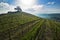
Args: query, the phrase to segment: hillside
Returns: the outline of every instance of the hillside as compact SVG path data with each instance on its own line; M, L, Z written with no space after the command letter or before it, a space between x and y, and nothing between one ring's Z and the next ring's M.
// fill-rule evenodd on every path
M60 40L60 23L58 22L46 19L43 19L30 14L23 12L17 12L13 13L10 13L2 15L0 15L0 40Z

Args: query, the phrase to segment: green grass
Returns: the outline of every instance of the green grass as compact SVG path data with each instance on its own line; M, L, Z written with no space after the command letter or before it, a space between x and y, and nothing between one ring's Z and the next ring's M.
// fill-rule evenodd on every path
M43 19L30 14L23 12L19 13L21 12L16 12L18 13L9 14L1 15L0 18L0 40L60 40L60 22L52 21L54 20Z
M30 15L26 13L22 12L22 13L17 12L19 13L12 14L8 14L0 16L0 31L3 31L8 29L9 28L17 27L21 25L19 24L23 24L31 21L36 20L39 18L32 15L33 16L30 16L31 14Z
M40 27L44 20L43 19L40 23L40 20L38 24L37 22L36 26L35 24L33 28L30 32L28 32L24 38L21 39L23 40L34 40L34 39L35 36L37 31ZM33 38L33 39L32 39L32 38Z

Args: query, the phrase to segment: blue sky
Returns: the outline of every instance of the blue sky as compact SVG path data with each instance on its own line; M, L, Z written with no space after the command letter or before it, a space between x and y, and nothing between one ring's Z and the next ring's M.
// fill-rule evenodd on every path
M38 2L36 3L41 4L47 5L48 2L54 2L56 3L52 6L53 5L49 5L52 9L52 7L59 8L60 6L60 0L38 0Z
M7 12L7 10L8 9L8 10L12 10L15 6L20 6L23 11L34 14L39 13L60 13L60 0L0 0L0 7L2 3L3 5L2 6L4 6L4 5L7 6L8 6L8 7L6 10ZM4 12L6 7L5 8L1 7L3 8L0 8L0 13ZM13 7L12 8L12 9L10 8ZM9 9L8 8L9 8L11 9Z

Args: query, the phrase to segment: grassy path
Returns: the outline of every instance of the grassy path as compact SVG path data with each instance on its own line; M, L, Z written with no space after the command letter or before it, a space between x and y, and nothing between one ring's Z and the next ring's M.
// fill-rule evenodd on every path
M26 36L25 36L20 40L34 40L38 30L44 21L45 20L41 20L40 22L35 25L34 26L31 30L31 31L26 34Z
M37 19L39 20L34 20L27 23L22 24L18 27L12 28L4 32L0 33L0 40L10 40L8 39L13 40L60 40L60 23L59 22L55 22L50 20L41 19Z
M6 38L4 39L8 40L10 38L6 39L8 36L9 38L9 34L12 40L13 39L17 40L19 37L19 39L23 36L30 30L32 29L30 28L34 28L33 27L36 23L40 21L39 18L37 22L37 20L33 21L20 25L20 27L15 27L17 28L10 29L10 32L9 30L5 31L7 32L1 33L1 38L0 39ZM9 32L8 33L8 31L9 31ZM4 35L3 36L3 34L4 34Z
M56 24L54 21L46 20L40 28L37 35L35 40L60 40L59 36L60 37L59 33L60 35L60 27L58 25L60 24Z

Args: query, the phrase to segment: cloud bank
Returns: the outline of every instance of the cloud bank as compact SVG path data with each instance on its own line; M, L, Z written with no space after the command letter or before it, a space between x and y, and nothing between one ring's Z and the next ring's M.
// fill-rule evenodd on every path
M46 4L53 5L56 3L54 2L49 2Z
M0 4L0 14L3 13L7 13L9 11L16 11L13 9L17 6L21 6L19 7L23 10L21 11L27 12L32 14L43 13L59 13L60 11L60 9L54 8L52 7L57 3L53 1L51 2L48 1L46 4L37 4L37 0L14 0L13 4L14 2L14 7L12 3L12 5L9 4L9 1L8 3L2 2ZM6 1L7 0L5 0L5 1Z
M10 5L7 3L1 2L0 5L0 14L3 13L7 13L9 11L16 11L14 10L15 6Z
M55 1L49 2L46 4L37 4L37 0L17 0L16 3L17 5L21 7L24 12L27 12L32 14L43 13L59 13L59 9L56 9L51 7L52 5L55 6L53 5L57 3L53 2ZM50 6L51 8L49 8Z
M43 9L44 5L41 4L37 5L36 2L38 0L16 0L16 6L20 6L24 12L32 13L33 15L33 12L37 11L38 9L38 11Z

